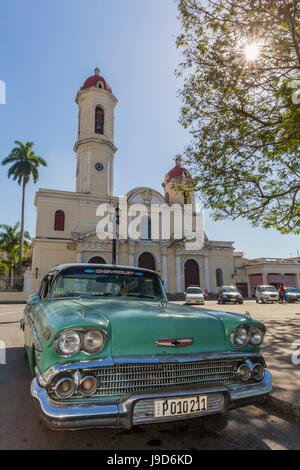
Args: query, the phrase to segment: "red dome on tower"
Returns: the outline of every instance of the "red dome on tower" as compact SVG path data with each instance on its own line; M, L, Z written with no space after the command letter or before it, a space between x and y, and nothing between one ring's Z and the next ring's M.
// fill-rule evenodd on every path
M95 70L95 74L87 79L84 83L82 89L84 89L92 87L98 87L100 82L101 89L102 88L110 92L112 92L111 88L102 76L100 76L100 72L99 68L96 68Z
M190 177L190 173L185 168L181 166L181 159L182 158L178 157L176 159L176 166L171 170L168 173L169 178L173 179L174 178L179 178L183 176L186 177Z

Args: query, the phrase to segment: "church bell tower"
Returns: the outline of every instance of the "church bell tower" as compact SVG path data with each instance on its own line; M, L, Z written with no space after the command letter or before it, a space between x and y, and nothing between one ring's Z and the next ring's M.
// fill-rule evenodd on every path
M114 156L117 150L114 144L114 108L118 102L107 82L100 75L100 70L96 68L93 75L86 80L83 86L78 92L76 98L76 102L78 105L78 139L74 147L77 156L76 177L76 192L89 194L102 199L110 198L113 194L113 182Z

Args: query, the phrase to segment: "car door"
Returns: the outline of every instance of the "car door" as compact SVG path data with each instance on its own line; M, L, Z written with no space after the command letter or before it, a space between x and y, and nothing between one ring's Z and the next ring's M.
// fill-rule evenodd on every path
M47 295L49 286L49 280L47 276L42 280L38 294L30 297L25 308L24 322L24 326L25 348L27 349L27 353L30 354L29 351L32 347L34 340L34 311L38 303Z

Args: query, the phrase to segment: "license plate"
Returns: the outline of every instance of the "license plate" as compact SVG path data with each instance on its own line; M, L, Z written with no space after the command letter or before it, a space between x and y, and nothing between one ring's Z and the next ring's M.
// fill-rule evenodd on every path
M154 405L154 417L160 418L161 417L165 417L178 416L204 412L207 411L207 396L201 395L185 398L176 398L160 400L155 400Z

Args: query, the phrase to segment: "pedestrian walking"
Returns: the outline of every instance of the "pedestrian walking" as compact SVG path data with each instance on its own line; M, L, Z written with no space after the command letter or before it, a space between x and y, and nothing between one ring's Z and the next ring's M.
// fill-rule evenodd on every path
M287 300L286 293L285 285L284 284L280 284L279 293L279 297L280 303L282 303Z

